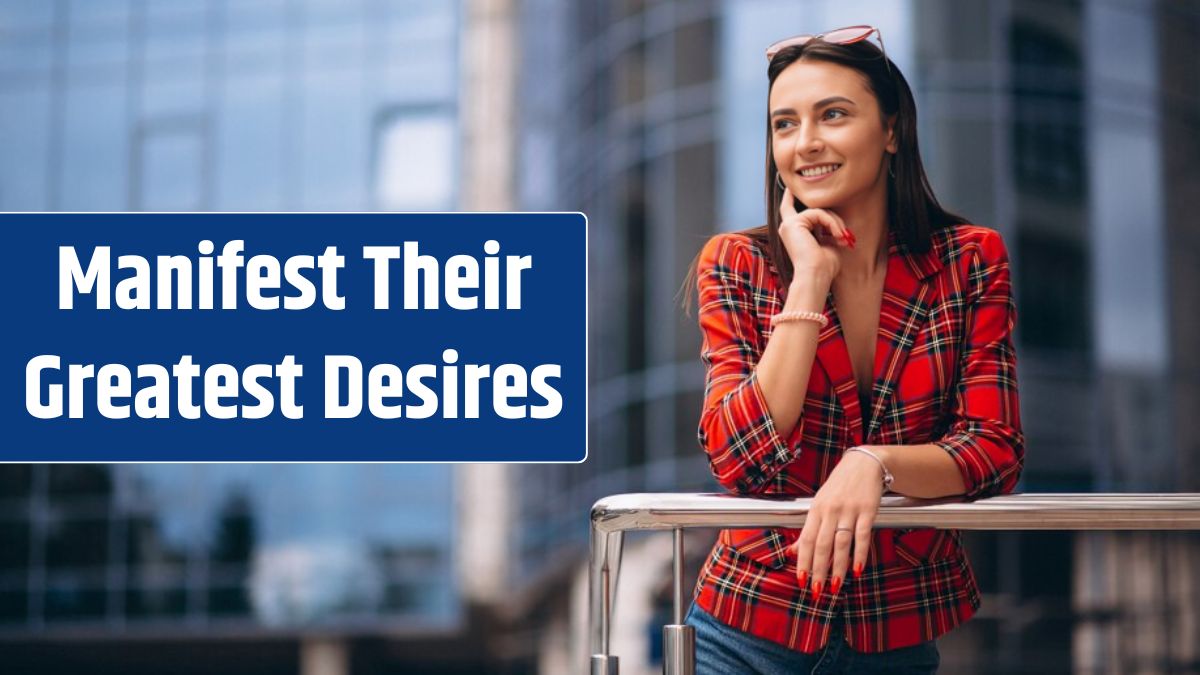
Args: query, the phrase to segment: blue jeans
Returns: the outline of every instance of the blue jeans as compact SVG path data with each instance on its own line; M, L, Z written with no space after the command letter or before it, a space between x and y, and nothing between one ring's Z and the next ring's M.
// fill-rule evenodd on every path
M880 653L864 653L853 650L845 641L841 615L834 618L829 641L826 647L812 654L806 654L727 626L693 603L684 622L696 629L696 675L794 675L798 673L813 675L842 673L849 674L889 673L895 675L930 675L936 673L941 660L935 639L913 646Z

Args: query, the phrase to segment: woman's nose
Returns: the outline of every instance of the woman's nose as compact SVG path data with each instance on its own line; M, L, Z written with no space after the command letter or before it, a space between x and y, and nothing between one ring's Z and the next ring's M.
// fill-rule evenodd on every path
M807 125L802 125L799 131L799 141L796 147L797 151L803 155L818 153L823 147L823 143L818 132L818 128L814 125L809 124Z

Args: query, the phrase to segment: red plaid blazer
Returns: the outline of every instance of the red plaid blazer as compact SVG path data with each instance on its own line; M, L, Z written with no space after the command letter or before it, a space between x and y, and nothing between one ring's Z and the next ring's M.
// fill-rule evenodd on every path
M1011 492L1019 479L1024 457L1012 332L1016 319L1006 247L996 230L963 224L934 232L930 251L915 254L889 235L889 256L877 338L870 427L865 429L849 356L830 292L824 310L831 322L822 330L801 418L787 439L777 433L753 369L773 331L768 320L784 306L778 276L766 255L745 234L725 233L711 237L702 250L698 270L699 314L707 388L697 435L717 480L727 489L741 495L813 496L850 445L939 444L959 464L970 499ZM848 577L837 596L826 591L816 600L796 583L795 555L787 549L798 538L800 529L723 530L704 566L694 596L700 607L730 626L810 654L827 644L832 620L843 621L848 644L860 652L877 652L909 646L938 637L971 617L981 604L977 584L957 530L876 528L867 566L860 578Z

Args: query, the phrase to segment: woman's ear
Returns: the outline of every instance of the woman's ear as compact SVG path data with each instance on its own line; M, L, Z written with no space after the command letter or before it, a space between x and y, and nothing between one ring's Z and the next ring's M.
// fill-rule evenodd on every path
M887 117L887 141L886 150L891 153L895 154L898 150L895 134L895 126L897 118L897 114L893 114Z

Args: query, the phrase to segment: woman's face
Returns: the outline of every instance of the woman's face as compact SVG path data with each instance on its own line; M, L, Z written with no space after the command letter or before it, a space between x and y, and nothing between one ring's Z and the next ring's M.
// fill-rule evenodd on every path
M877 100L868 87L864 76L849 67L821 61L797 61L783 70L775 80L769 96L769 104L773 157L783 182L804 205L811 208L834 208L873 198L886 198L887 152L895 153L894 116L889 120L889 128L884 128Z

